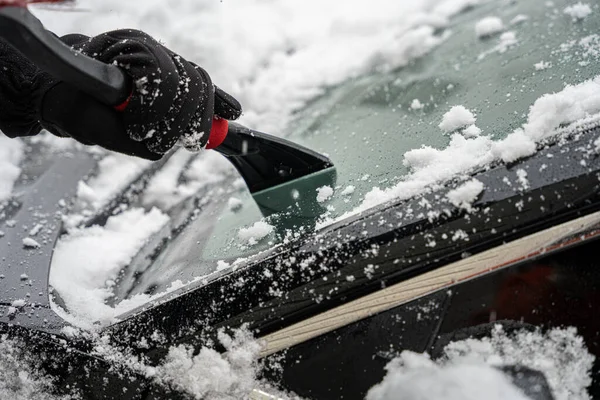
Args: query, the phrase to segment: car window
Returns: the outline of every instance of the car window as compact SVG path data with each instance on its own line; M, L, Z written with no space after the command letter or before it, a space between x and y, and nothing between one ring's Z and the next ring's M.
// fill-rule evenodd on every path
M529 108L542 94L561 91L566 84L578 84L598 75L597 59L600 55L599 18L574 21L561 13L567 2L557 1L552 8L537 2L492 2L474 7L455 17L447 30L438 32L445 41L428 54L404 67L389 71L375 62L371 74L352 79L336 87L326 89L322 95L298 112L286 135L289 139L329 156L337 168L337 181L332 185L333 193L322 193L327 212L324 218L335 219L354 209L362 203L365 195L375 187L389 187L400 181L409 171L403 156L408 151L425 145L442 149L450 143L451 135L438 127L452 106L463 106L475 115L481 134L499 140L526 122ZM123 295L162 292L176 280L187 282L195 278L232 267L247 258L314 231L315 221L305 221L284 215L263 215L247 190L232 179L224 184L226 191L208 198L193 219L151 258L142 258L133 265L135 279L121 281ZM490 15L500 18L505 26L501 31L487 37L477 37L475 24ZM302 195L318 197L319 192ZM280 196L294 195L288 191Z

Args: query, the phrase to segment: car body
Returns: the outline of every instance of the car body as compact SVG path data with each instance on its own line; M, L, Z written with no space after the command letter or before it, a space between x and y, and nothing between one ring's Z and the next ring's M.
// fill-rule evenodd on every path
M596 343L599 330L594 320L600 280L594 268L594 242L600 232L599 159L595 151L600 122L591 115L584 123L574 124L538 143L538 151L508 163L497 159L435 182L414 195L398 196L365 208L358 197L333 197L326 216L301 214L287 208L289 191L274 194L273 204L286 204L283 210L262 210L245 188L234 184L236 177L204 187L168 209L171 222L152 238L121 273L113 291L117 300L144 294L154 299L119 316L120 321L101 330L115 345L143 358L151 365L161 364L171 346L183 345L198 349L216 341L218 330L248 329L265 344L260 357L277 361L280 368L265 368L264 375L281 387L308 398L363 398L369 388L383 379L390 349L433 353L458 331L499 321L517 324L518 328L576 326L592 354L599 355ZM477 124L498 141L523 124L528 108L539 96L590 80L598 74L594 55L572 46L598 29L597 17L575 23L532 1L479 5L455 17L441 45L408 66L392 70L381 69L334 87L299 112L287 138L328 155L336 167L336 176L327 177L337 192L352 186L357 193L366 194L374 185L395 186L410 172L400 155L423 144L445 147L452 138L437 127L450 105L463 104L477 111ZM90 398L120 397L125 386L131 398L160 398L168 389L134 373L115 370L107 360L95 354L89 340L64 336L68 323L51 308L49 278L53 247L63 232L56 213L62 209L61 201L76 198L77 183L92 172L97 162L95 154L70 152L67 157L49 153L33 141L15 197L2 211L7 234L0 242L6 272L0 290L7 298L0 302L2 330L24 338L50 355L44 368L57 377L61 387L77 386ZM139 205L146 186L176 155L172 155L145 170L109 202L83 222L83 226L102 225L123 206ZM472 25L490 13L512 21L520 43L497 44L498 37L476 39ZM235 246L237 230L262 218L275 227L270 237L253 246ZM473 178L485 187L467 207L449 203L448 195ZM34 227L41 218L48 221L43 243L34 251L19 245L28 232L8 225ZM242 212L228 209L224 199L232 196L241 199ZM14 311L14 299L32 298L32 293L40 293L31 304ZM79 365L88 371L85 380L64 372ZM177 278L190 283L160 296ZM552 68L533 68L542 61L552 64ZM217 270L218 261L226 262L229 267ZM422 315L423 306L433 310ZM60 305L60 293L53 295Z

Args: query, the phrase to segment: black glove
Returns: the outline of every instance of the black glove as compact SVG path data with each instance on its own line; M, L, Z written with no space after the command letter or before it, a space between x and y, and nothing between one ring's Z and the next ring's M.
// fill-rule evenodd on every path
M66 83L57 81L49 74L39 70L12 48L0 42L0 67L9 72L0 75L0 129L10 137L37 134L42 127L59 136L70 136L85 144L96 144L108 149L153 160L158 159L179 141L187 148L194 151L204 148L207 144L214 114L225 119L236 119L241 113L241 107L235 99L212 85L210 78L203 69L187 61L164 47L145 33L131 30L122 30L107 33L91 38L80 35L70 35L63 37L63 41L84 53L101 61L118 65L133 79L134 85L132 94L122 112L102 103Z

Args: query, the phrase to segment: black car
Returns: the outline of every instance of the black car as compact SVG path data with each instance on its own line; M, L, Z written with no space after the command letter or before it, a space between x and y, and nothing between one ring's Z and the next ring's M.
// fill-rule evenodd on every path
M553 11L568 6L568 1L556 0L551 8L534 1L492 2L471 7L455 17L448 28L437 33L445 42L405 67L392 70L378 69L332 88L298 112L286 138L328 156L336 171L321 157L323 170L293 182L250 190L233 170L224 169L215 182L194 186L189 170L204 159L177 151L156 164L142 164L107 201L92 206L83 204L80 180L91 182L103 171L96 154L77 149L53 152L43 140L29 140L20 180L0 213L1 280L0 331L26 342L41 357L38 366L56 379L56 391L79 390L84 398L186 398L186 391L128 367L125 360L97 350L99 336L109 348L141 359L146 366L161 366L172 347L184 345L197 352L206 347L226 351L217 335L243 327L261 341L262 377L277 389L316 399L360 399L385 376L384 366L401 350L438 354L451 341L488 335L497 323L509 332L575 326L592 355L600 355L595 309L600 301L600 274L596 266L595 240L600 233L599 95L594 95L600 54L599 21L596 15L577 21ZM53 249L68 237L63 221L81 230L105 226L130 209L150 210L155 205L166 218L111 281L105 303L114 308L130 301L114 321L96 326L95 334L76 333L69 312L76 305L66 289L54 287ZM193 188L162 200L152 197L152 186L167 170L177 187ZM489 14L506 21L504 31L478 39L472 27ZM589 392L593 398L599 390L595 362ZM251 396L269 396L257 390ZM39 224L41 233L30 233Z

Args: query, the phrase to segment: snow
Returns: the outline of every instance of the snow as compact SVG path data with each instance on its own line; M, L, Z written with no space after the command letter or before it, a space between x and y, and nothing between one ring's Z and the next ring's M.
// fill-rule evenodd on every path
M504 30L504 26L503 21L499 18L494 16L490 16L482 19L476 23L475 28L475 32L478 38L483 38L491 36Z
M21 173L21 169L18 166L23 157L23 143L19 140L9 138L0 133L0 204L9 198L13 189L15 182Z
M511 48L518 44L518 40L514 31L508 31L500 35L499 40L497 45L486 51L478 55L477 60L479 61L483 59L491 54L496 53L502 54L507 52Z
M564 9L564 13L572 17L573 20L576 21L583 20L593 12L589 4L579 2L575 4L570 6L569 6Z
M196 356L194 349L181 346L171 347L165 359L164 364L159 367L156 372L161 381L168 382L176 388L193 394L195 398L223 398L222 394L228 394L227 398L246 398L258 383L256 373L258 369L256 365L261 346L245 331L239 329L233 337L219 331L218 338L227 351L223 354L204 346Z
M148 161L120 154L111 154L99 161L97 170L94 176L86 182L79 182L77 194L78 200L83 205L87 206L93 209L99 209L111 200L115 194L124 189L133 180L152 164Z
M534 64L534 67L536 71L542 71L552 67L552 64L548 62L543 61L539 61L541 62Z
M484 188L483 183L475 179L472 179L447 193L447 197L450 202L457 207L465 209L469 212L472 208L472 204L482 192Z
M413 99L413 100L411 103L410 108L413 110L418 110L424 108L424 104L423 104L417 99Z
M355 191L356 187L352 185L348 185L341 193L342 196L348 196L352 195Z
M499 160L510 163L536 153L537 144L556 135L564 127L600 113L600 76L577 85L567 85L559 92L546 94L537 99L530 108L526 123L501 140L494 140L488 136L482 135L468 138L457 133L452 134L449 145L442 149L436 149L430 146L425 146L405 152L402 163L412 171L395 185L384 189L377 187L366 193L362 203L349 212L344 214L335 220L330 220L318 226L321 228L333 222L361 212L383 203L411 198L439 185L452 178Z
M326 201L332 197L334 193L334 191L332 187L327 185L317 189L317 194L316 199L318 203L322 203Z
M26 346L23 342L9 338L8 334L0 336L0 399L23 400L66 400L72 398L69 396L50 395L54 383L51 379L38 373L36 367L39 365L40 359L38 354L32 354L26 351Z
M129 262L150 236L156 232L168 221L168 217L156 208L147 212L143 209L135 208L109 218L105 226L96 226L73 229L58 242L55 249L50 272L50 284L59 293L72 316L71 320L79 326L89 328L96 320L105 323L112 322L117 312L104 302L113 295L110 283Z
M438 366L425 355L404 351L401 356L386 366L387 374L383 382L372 388L366 396L366 400L395 400L399 399L416 400L528 400L529 398L513 385L507 376L500 371L484 364L462 364L447 366Z
M23 239L22 242L24 248L32 249L36 249L42 246L35 240L29 237L27 237Z
M246 245L252 246L255 245L264 238L273 232L274 228L273 226L264 221L258 221L251 226L246 228L241 228L238 232L238 238Z
M387 374L382 382L371 388L365 400L391 400L395 399L426 400L450 400L489 399L516 400L527 399L521 391L512 385L508 377L493 367L504 366L524 366L543 372L557 400L586 400L590 398L585 389L591 384L591 370L594 358L587 350L583 341L573 328L561 329L555 328L545 333L522 331L512 334L506 334L498 324L492 331L491 337L480 339L471 339L450 343L444 350L444 356L440 359L432 361L427 354L420 354L404 351L386 366Z
M459 105L457 106L453 106L449 111L444 114L442 122L439 124L439 128L443 131L448 133L467 126L472 125L476 122L476 119L472 112L463 106Z
M462 131L463 135L467 138L473 138L479 136L481 133L482 132L480 128L479 128L475 125L470 125L470 126L466 128Z
M227 206L229 210L234 212L239 211L242 207L243 203L242 200L239 199L235 197L231 197L228 201L228 205Z

